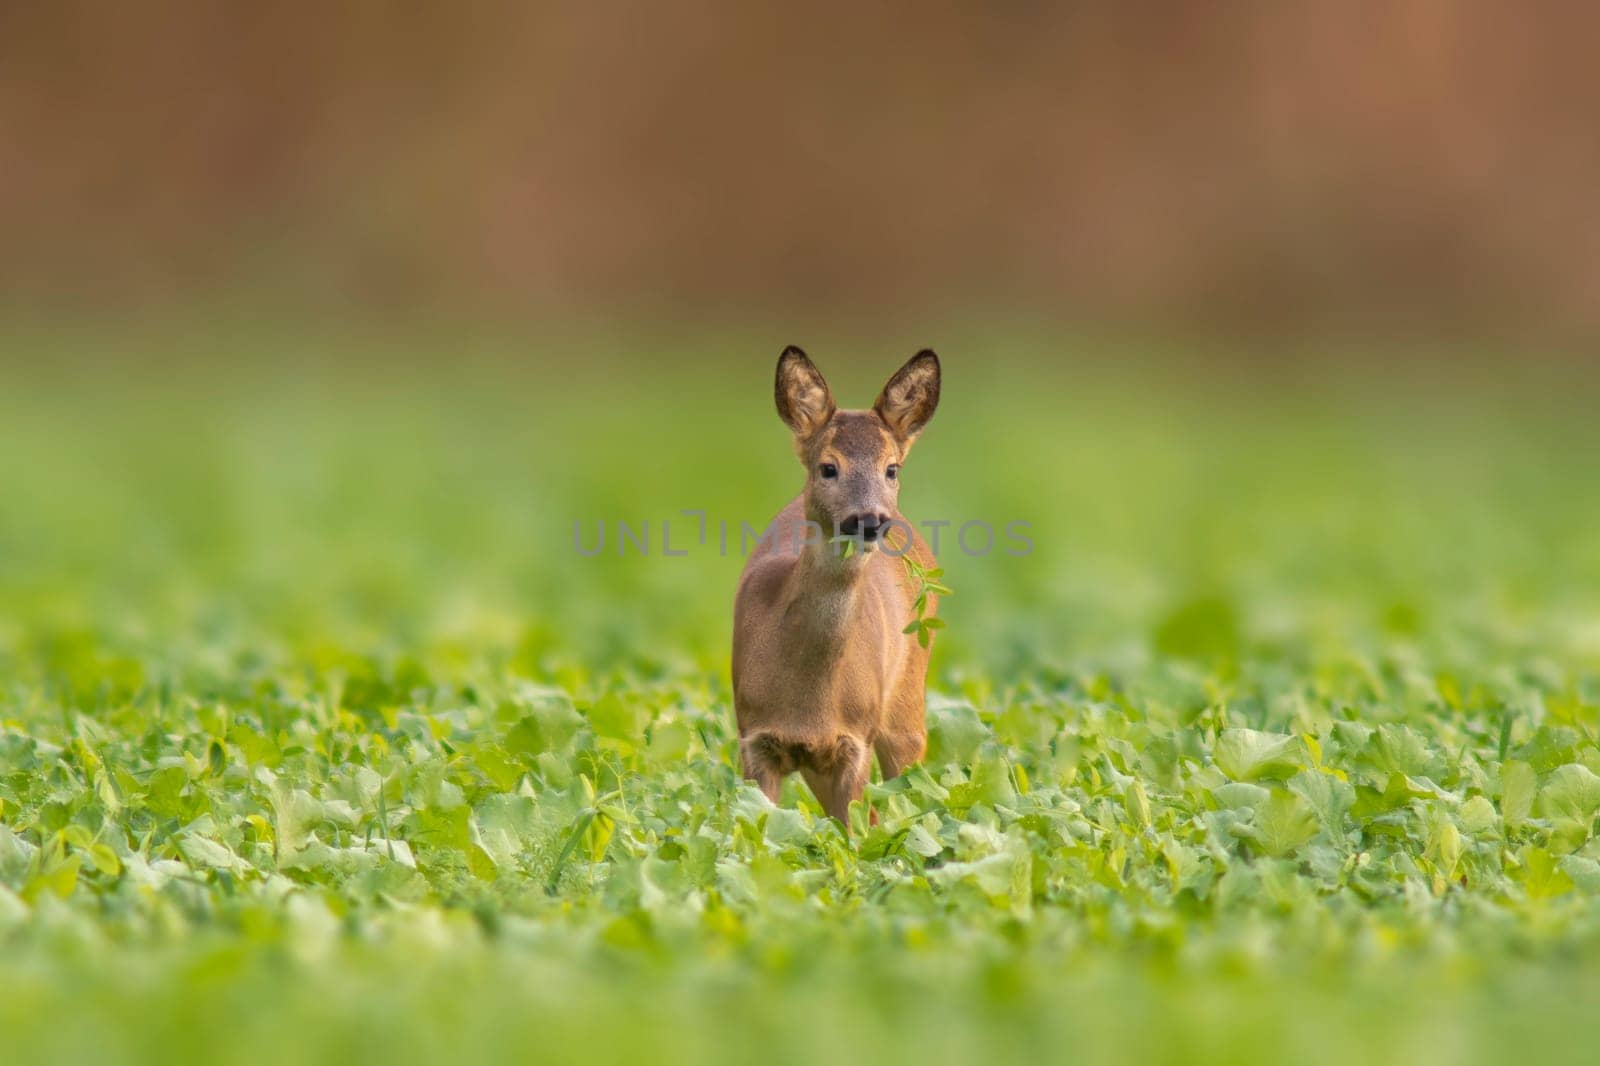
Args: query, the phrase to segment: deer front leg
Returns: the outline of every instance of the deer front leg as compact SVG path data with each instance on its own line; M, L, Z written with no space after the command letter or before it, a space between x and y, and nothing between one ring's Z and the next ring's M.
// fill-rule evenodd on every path
M886 782L896 777L908 767L921 760L926 751L926 734L919 732L898 734L880 734L873 743L883 778Z
M783 777L791 770L782 744L770 734L758 733L740 739L740 748L742 771L745 778L755 782L770 802L778 802Z
M870 752L866 745L853 736L841 735L829 750L813 753L813 763L802 770L806 781L827 813L849 829L849 804L862 797L868 778L870 763Z

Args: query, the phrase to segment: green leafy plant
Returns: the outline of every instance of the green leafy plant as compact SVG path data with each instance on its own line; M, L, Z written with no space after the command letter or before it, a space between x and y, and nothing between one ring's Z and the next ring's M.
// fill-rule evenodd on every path
M927 614L929 595L949 596L953 594L951 589L942 582L944 570L937 567L925 567L917 562L907 550L901 557L908 576L912 581L916 594L913 604L914 619L902 630L907 635L914 634L919 644L924 647L929 647L933 632L946 626L944 620Z

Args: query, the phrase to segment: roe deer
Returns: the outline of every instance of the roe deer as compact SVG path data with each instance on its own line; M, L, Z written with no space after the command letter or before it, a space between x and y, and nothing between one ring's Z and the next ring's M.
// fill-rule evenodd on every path
M848 826L849 804L863 795L874 751L886 781L923 756L926 746L924 691L930 648L906 633L917 593L901 557L906 554L923 567L935 566L934 554L897 508L900 467L918 434L933 416L940 393L940 363L932 350L919 352L888 381L871 410L837 410L826 381L802 350L789 346L778 360L775 389L778 414L793 432L794 446L806 471L805 489L774 518L743 569L735 601L732 676L743 773L775 803L783 778L798 769L828 814ZM840 534L859 551L841 551ZM937 609L936 596L928 596L927 617Z

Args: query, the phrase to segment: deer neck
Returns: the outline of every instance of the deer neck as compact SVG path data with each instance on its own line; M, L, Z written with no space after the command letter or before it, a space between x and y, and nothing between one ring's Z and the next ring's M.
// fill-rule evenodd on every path
M833 544L812 542L800 552L788 581L786 618L801 631L825 647L832 648L844 640L857 605L873 553L854 552L848 557L841 557Z

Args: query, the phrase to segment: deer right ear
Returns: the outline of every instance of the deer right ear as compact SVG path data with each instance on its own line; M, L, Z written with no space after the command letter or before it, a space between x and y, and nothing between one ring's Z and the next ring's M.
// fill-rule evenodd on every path
M775 383L775 396L777 411L799 441L804 441L826 424L835 412L836 408L828 386L824 378L802 350L790 345L784 350L777 364Z
M924 349L907 362L885 385L876 402L874 409L905 447L909 447L934 414L939 401L941 376L940 362L932 350Z

